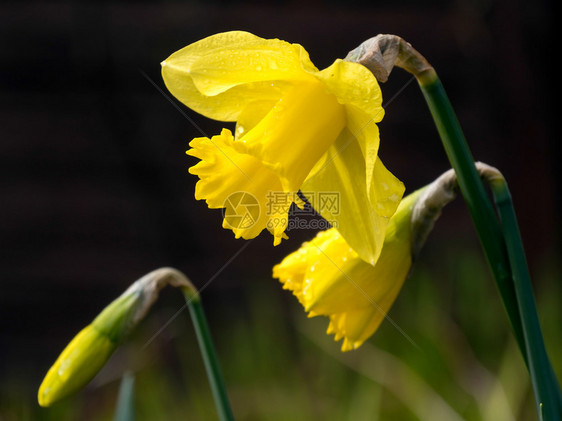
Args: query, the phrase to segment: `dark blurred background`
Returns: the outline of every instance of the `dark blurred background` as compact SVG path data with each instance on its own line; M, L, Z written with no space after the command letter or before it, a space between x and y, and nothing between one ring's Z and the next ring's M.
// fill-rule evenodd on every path
M134 280L159 266L174 266L188 274L199 288L207 284L203 297L222 360L233 359L240 337L252 339L253 329L273 338L270 348L302 363L301 332L293 327L294 317L305 319L295 300L271 278L271 267L313 235L310 231L289 232L290 239L274 249L268 232L247 244L221 228L221 212L193 199L196 178L186 172L197 160L184 154L190 139L201 134L152 83L165 90L160 74L160 62L179 48L216 32L239 29L304 45L318 68L324 68L366 39L379 33L395 33L413 44L434 65L457 112L475 158L500 168L510 184L539 300L546 296L557 304L540 311L549 345L560 351L559 313L551 315L560 299L558 260L560 246L559 201L562 186L556 172L560 156L555 135L554 51L550 43L555 16L547 3L498 0L417 2L413 1L351 2L335 1L288 2L210 1L113 2L7 2L0 6L0 419L85 419L85 408L110 408L114 404L91 391L80 407L52 412L37 409L35 394L43 375L70 338ZM487 269L475 270L485 264L466 209L460 198L448 207L433 232L419 262L421 275L408 281L391 315L417 341L415 321L424 318L399 301L418 300L425 287L435 291L436 303L450 317L474 329L467 334L478 357L493 373L499 371L502 359L497 349L508 342L507 323ZM388 103L381 127L381 155L387 167L403 181L411 192L450 168L418 87L407 74L397 68L382 89ZM196 360L187 362L186 372L198 372L200 377L190 379L203 390L207 387L186 311L154 340L150 339L183 304L180 295L166 290L131 351L141 369L159 355L167 355L156 372L174 367L183 351L167 349L180 336ZM240 419L275 419L250 404L264 397L238 393L245 377L225 362ZM395 352L412 346L388 326L380 339ZM223 124L203 118L179 104L205 133L217 134ZM116 391L118 375L131 364L122 361L108 377L112 393ZM302 375L310 403L320 399L309 375ZM491 323L500 330L488 333L499 343L487 342L478 333ZM267 368L256 373L256 380L282 375ZM328 419L321 403L311 406L310 414ZM458 286L460 269L466 270L464 287ZM304 359L314 365L316 348ZM315 324L324 330L327 321L303 321ZM463 298L462 290L483 292ZM459 307L466 309L466 317L456 313ZM475 326L468 322L476 317L482 322ZM234 335L234 325L246 332ZM369 342L378 347L378 334Z

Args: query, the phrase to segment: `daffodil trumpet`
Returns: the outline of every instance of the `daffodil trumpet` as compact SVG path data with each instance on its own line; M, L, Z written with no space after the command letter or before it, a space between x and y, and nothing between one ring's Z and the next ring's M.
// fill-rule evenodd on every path
M380 88L374 75L363 65L338 59L325 70L317 70L303 46L275 39L264 39L241 30L214 35L194 43L176 52L162 62L162 76L169 91L180 101L195 111L207 117L226 122L236 122L234 133L226 127L218 136L194 138L187 153L201 160L189 170L199 178L195 191L196 199L205 200L209 208L225 208L224 228L231 229L237 238L252 239L266 228L273 234L275 246L285 238L290 204L303 205L296 194L300 191L310 200L306 192L340 192L341 202L337 209L318 207L314 208L327 220L335 221L340 233L364 260L373 264L379 256L388 222L396 210L404 191L404 185L385 168L378 156L379 132L377 125L384 115ZM273 193L278 203L268 203Z
M334 228L320 232L314 239L303 244L300 249L286 257L282 262L273 268L273 277L279 279L285 289L291 290L311 317L321 315L330 317L327 334L335 334L335 340L343 339L342 351L356 349L375 332L389 311L410 271L413 262L445 205L455 198L458 190L457 179L454 170L449 170L429 185L412 193L403 199L388 225L381 254L374 266L365 262ZM477 164L482 174L493 174L496 170L484 164Z

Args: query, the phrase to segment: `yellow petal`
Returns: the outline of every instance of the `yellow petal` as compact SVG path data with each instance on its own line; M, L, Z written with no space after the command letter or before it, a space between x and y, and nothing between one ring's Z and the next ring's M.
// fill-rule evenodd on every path
M298 191L309 172L330 146L345 126L346 121L343 107L339 104L335 96L327 92L325 86L316 80L308 83L302 83L287 91L264 118L237 142L238 150L253 155L278 174L286 191Z
M256 126L273 108L279 101L279 97L269 100L268 99L256 100L244 106L243 110L238 116L236 123L235 135L235 139L238 140Z
M323 81L331 92L337 96L339 102L345 106L346 112L347 127L350 132L357 140L363 153L366 169L366 185L378 188L371 183L376 181L374 174L376 162L378 158L379 140L379 133L377 123L381 121L384 115L384 110L382 106L382 95L379 84L373 74L365 67L356 63L337 60L331 66L318 73L316 77ZM371 187L368 195L374 194ZM392 215L394 208L388 216Z
M305 274L305 288L308 296L304 299L306 310L311 310L320 314L328 314L342 312L363 307L378 307L378 302L386 297L390 289L395 288L399 290L411 264L411 252L409 232L409 223L404 223L400 228L402 237L398 238L394 235L386 237L381 254L374 267L360 259L340 235L335 231L328 242L318 238L311 241L309 247L315 247L321 252L315 261L310 263Z
M376 300L373 299L371 306L360 307L343 312L329 315L330 319L330 333L345 340L342 344L342 351L346 351L356 349L364 343L368 338L374 334L384 319L385 319L401 288L405 279L406 275L401 275L386 293L387 294Z
M390 218L397 210L398 205L403 196L405 188L404 184L391 173L384 165L380 159L377 159L374 164L373 174L370 180L369 193L369 200L371 204L376 210L377 214L383 217Z
M328 90L338 98L338 101L346 107L348 115L352 116L356 110L361 110L363 114L368 116L368 120L359 121L354 119L353 123L366 123L366 121L380 122L384 115L384 110L382 107L382 95L379 84L373 74L365 67L357 63L349 62L338 59L329 67L317 73L315 76L325 84ZM360 127L351 127L352 132L360 131Z
M223 221L223 227L232 230L237 238L251 239L255 237L266 227L275 237L274 243L278 244L285 237L284 232L287 225L289 207L292 202L293 193L283 191L281 182L276 174L258 160L252 156L238 152L232 134L229 130L224 129L220 135L215 136L211 139L205 138L196 138L189 143L192 148L186 153L202 160L189 169L190 173L198 175L200 179L196 185L195 197L199 200L205 200L210 208L225 208L225 217ZM284 206L272 206L271 199L272 194L283 195L283 198L277 197L278 202L284 199Z
M282 263L274 266L273 271L273 277L279 279L285 289L291 290L305 308L309 306L310 299L309 288L312 279L309 275L314 271L315 263L328 258L323 253L323 249L328 248L331 244L333 248L343 245L343 249L339 249L333 253L335 260L340 263L346 260L350 249L335 229L330 229L319 232L312 241L303 243L300 248L283 259ZM327 268L332 269L335 267L331 264ZM320 278L323 276L314 276L314 278Z
M176 52L162 62L162 76L167 87L172 94L187 106L208 117L225 121L234 121L245 105L257 98L270 98L278 96L280 88L288 83L312 79L310 72L318 71L310 60L307 52L299 44L292 44L276 39L264 39L249 33L240 31L232 31L211 36L190 45Z
M398 206L404 190L403 184L399 181L386 170L379 159L375 160L376 178L371 178L380 188L375 189L377 195L373 196L377 201L371 201L368 194L365 161L360 147L355 137L345 129L333 145L329 149L321 165L313 170L312 175L303 183L302 192L336 192L339 196L339 206L324 207L322 203L316 204L315 209L327 220L335 226L348 243L362 259L372 264L376 262L381 250L389 218ZM313 197L306 197L313 202Z

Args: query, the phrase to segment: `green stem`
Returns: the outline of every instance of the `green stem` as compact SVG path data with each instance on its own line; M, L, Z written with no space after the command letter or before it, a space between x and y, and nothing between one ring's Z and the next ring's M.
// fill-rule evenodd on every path
M535 400L538 412L545 421L556 421L562 419L561 396L560 388L547 353L545 347L537 312L531 281L524 250L510 192L504 177L495 177L490 183L501 221L512 273L519 310L521 315L522 325L531 380L535 394Z
M224 382L206 318L204 313L199 295L191 289L187 288L182 288L190 313L203 359L216 407L221 421L234 421L234 419L230 406Z
M465 200L479 236L480 241L497 285L516 339L526 363L527 355L519 311L510 271L508 258L499 222L475 166L473 158L453 109L436 72L432 69L417 75L418 82L423 93L437 128L449 160L457 175L459 186Z
M116 409L113 420L116 421L134 421L136 418L134 400L134 388L135 378L133 374L128 372L123 375L118 395Z

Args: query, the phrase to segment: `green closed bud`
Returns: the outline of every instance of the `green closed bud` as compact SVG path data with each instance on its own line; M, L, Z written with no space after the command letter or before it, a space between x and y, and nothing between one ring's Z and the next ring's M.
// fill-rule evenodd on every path
M38 401L41 406L46 407L79 389L89 382L105 364L119 344L110 340L108 336L97 330L91 323L76 335L60 355L54 364L49 370L39 389L38 396Z
M120 296L111 303L86 327L79 332L66 347L49 370L38 391L38 401L41 406L46 407L80 389L88 383L101 369L112 354L145 315L157 298L160 290L167 284L190 291L196 290L182 273L170 268L163 268L151 272L135 282ZM195 291L192 296L198 297Z

